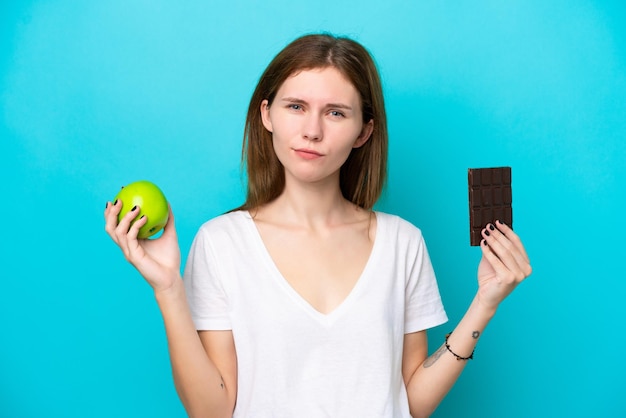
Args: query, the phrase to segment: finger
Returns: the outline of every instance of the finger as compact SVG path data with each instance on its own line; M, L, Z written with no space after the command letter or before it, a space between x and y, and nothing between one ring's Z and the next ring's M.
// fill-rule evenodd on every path
M116 199L113 203L107 202L106 207L104 212L105 222L105 230L110 237L117 243L115 231L118 225L118 216L122 206L122 202Z
M532 269L528 255L519 236L506 224L498 220L495 224L502 235L500 240L507 243L506 245L514 255L519 265L526 276L528 276L532 273ZM495 234L497 238L500 235Z
M170 235L176 237L175 218L170 204L168 202L168 212L169 210L168 219L166 225L165 224L162 236L163 235L169 236Z
M529 258L525 249L518 235L507 225L503 222L499 220L495 221L495 225L502 234L507 237L508 240L513 243L523 256L526 262L529 262Z
M496 282L509 284L515 281L515 277L500 256L499 257L494 248L490 246L486 239L481 240L481 249L484 257L489 263L492 267L495 273L496 278Z
M128 240L131 230L131 224L136 218L140 211L139 206L134 206L131 210L126 213L119 222L115 230L115 234L118 240L119 245L121 246L123 251L128 258L129 255Z
M507 282L514 280L519 282L526 277L523 266L525 264L520 264L519 256L516 252L513 245L498 231L490 223L482 232L486 245L491 249L491 253L500 261L499 265L501 269L496 269L496 265L492 265L500 278Z
M128 236L129 240L137 240L140 228L144 226L147 223L148 219L146 215L142 215L134 221L131 225L128 232ZM139 214L139 208L136 209L137 215Z
M489 223L482 232L485 237L491 237L487 242L495 241L499 243L505 250L511 253L518 263L523 263L527 262L525 254L522 253L515 244L511 241L498 229L491 223Z
M126 244L128 251L128 259L132 262L136 255L141 255L142 250L139 241L138 235L140 228L144 226L147 223L148 219L146 215L143 215L133 222L127 234ZM139 209L136 209L138 215L139 213Z
M490 222L485 228L485 235L490 236L501 244L506 250L510 252L517 262L518 266L522 267L529 264L528 258L524 251L522 246L521 250L518 245L510 240L503 232L498 229ZM512 230L508 229L512 234Z
M136 205L128 211L119 221L117 229L118 233L120 230L122 234L127 235L131 228L131 223L136 219L140 212L140 207Z
M121 200L117 199L112 203L109 201L106 202L104 214L106 224L105 229L108 232L114 230L117 225L117 218L122 206ZM110 223L113 227L108 228ZM123 186L120 188L122 189L125 187ZM114 220L116 222L110 222Z

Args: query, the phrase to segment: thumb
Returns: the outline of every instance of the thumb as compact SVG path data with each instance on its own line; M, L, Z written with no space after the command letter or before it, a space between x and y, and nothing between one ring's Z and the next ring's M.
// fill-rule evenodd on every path
M168 202L168 208L169 212L168 215L168 219L166 225L164 226L163 233L164 236L169 236L176 237L175 218L170 204Z

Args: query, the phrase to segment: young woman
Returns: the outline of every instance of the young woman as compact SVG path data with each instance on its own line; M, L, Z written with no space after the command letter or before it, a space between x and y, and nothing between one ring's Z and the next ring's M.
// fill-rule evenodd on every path
M447 321L429 258L420 230L399 217L371 210L381 192L386 174L387 142L386 118L380 79L370 54L353 40L326 35L307 35L292 42L274 58L260 79L250 103L244 136L244 155L248 177L247 201L239 208L202 225L193 243L182 280L180 274L181 259L172 213L162 236L154 240L137 240L137 232L147 219L139 219L130 227L139 207L117 222L121 202L106 203L106 231L152 287L165 323L175 384L188 415L195 417L423 417L431 414L460 375L479 338L501 302L532 271L520 238L503 223L490 224L483 230L482 257L478 269L478 291L467 312L439 350L428 358L426 330Z

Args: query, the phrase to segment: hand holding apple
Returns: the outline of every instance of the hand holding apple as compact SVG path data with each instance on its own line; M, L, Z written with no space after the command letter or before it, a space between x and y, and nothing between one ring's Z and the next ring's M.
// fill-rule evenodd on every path
M174 221L174 216L168 203L160 189L152 183L144 181L129 184L120 191L113 202L107 202L104 213L105 223L105 230L122 251L125 257L141 274L156 292L162 291L170 288L180 280L180 266L181 262L180 251ZM163 233L156 239L143 239L158 233L163 228Z

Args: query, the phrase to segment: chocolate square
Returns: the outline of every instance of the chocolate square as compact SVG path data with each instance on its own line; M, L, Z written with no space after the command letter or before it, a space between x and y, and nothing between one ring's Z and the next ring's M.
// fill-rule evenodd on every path
M505 223L512 228L513 221L512 216L512 199L511 176L511 167L496 167L494 168L480 168L468 169L468 182L469 202L470 224L470 244L473 246L479 246L482 239L481 232L484 227L488 224L499 220Z

